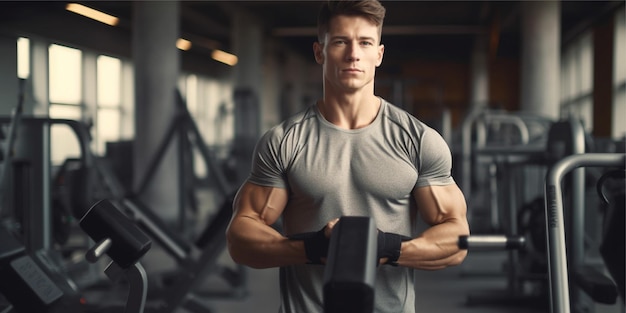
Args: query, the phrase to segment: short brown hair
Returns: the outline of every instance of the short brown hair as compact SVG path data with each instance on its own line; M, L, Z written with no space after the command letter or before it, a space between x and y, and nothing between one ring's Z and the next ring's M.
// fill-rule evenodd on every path
M381 37L383 21L385 16L386 10L378 0L343 1L332 1L328 0L321 7L318 16L318 41L323 43L326 32L328 32L330 20L334 17L339 15L358 16L364 17L378 27L379 39Z

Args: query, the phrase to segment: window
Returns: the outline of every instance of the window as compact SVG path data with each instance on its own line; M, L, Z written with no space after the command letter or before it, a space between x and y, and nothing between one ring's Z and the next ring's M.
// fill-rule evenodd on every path
M205 144L208 145L218 158L223 159L227 157L230 152L232 141L234 134L233 128L234 120L232 106L232 86L230 83L191 74L181 79L180 84L181 93L189 111L195 122L203 138ZM194 151L194 160L195 172L200 176L205 175L207 170L202 162L201 157L198 151Z
M82 77L81 73L82 69L81 63L82 53L80 50L53 44L49 49L49 99L51 103L58 104L63 104L80 105L82 99L81 95L82 85Z
M193 74L185 77L181 82L181 92L189 111L197 125L207 145L212 146L218 154L224 149L228 150L234 135L234 124L232 96L233 90L231 83L215 79L198 76Z
M25 79L29 78L30 74L30 41L28 38L20 37L17 41L17 54L18 52L17 61L18 61L17 68L17 74L18 78Z
M95 128L94 141L94 145L95 152L101 155L105 153L106 142L117 141L120 139L121 121L122 110L121 105L121 81L122 63L119 59L102 55L97 57L97 107Z
M80 50L53 44L49 48L48 52L49 70L48 85L49 83L49 116L52 118L58 118L80 120L82 116L82 53ZM77 138L69 127L62 125L53 125L51 128L51 161L54 166L62 163L67 158L80 156L80 150Z

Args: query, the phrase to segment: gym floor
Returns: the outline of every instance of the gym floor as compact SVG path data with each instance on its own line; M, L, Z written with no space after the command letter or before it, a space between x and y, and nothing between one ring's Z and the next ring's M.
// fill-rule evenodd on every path
M480 252L470 254L463 265L438 271L416 271L416 292L418 312L431 313L443 312L470 313L499 313L503 312L514 313L532 313L548 312L547 306L542 308L531 302L527 302L528 305L487 303L471 305L467 303L469 299L483 299L483 296L493 298L497 297L506 291L507 286L502 265L506 259L506 254L498 252ZM277 279L278 275L277 270L256 270L250 269L248 278L250 295L246 299L235 302L231 301L210 301L216 313L231 313L244 312L277 313L279 295Z
M417 313L534 313L549 312L549 302L524 299L506 302L507 281L502 267L506 265L507 256L505 252L471 252L462 265L438 271L416 271L416 281ZM244 299L235 301L227 300L213 300L209 302L215 313L241 313L245 312L266 313L277 313L279 297L278 286L278 273L276 269L258 270L250 269L248 273L249 296ZM596 304L594 313L624 313L623 307L615 305L609 306ZM476 303L482 299L483 303Z

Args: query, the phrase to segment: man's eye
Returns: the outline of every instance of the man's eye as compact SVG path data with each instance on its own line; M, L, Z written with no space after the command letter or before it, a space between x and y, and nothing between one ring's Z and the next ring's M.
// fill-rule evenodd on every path
M373 44L373 43L368 41L365 41L361 42L361 45L370 46L374 45Z
M341 45L346 43L346 41L344 40L337 40L333 43L336 45Z

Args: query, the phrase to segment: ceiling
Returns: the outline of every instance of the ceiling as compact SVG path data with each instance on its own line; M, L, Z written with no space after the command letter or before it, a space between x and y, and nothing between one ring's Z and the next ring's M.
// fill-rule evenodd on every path
M383 32L383 42L386 47L385 57L387 62L391 57L402 61L412 58L443 58L466 59L470 56L476 35L484 34L496 42L495 53L504 56L514 56L518 54L520 43L520 1L488 1L474 0L452 1L387 1L383 0L383 4L386 8L386 17ZM217 39L222 42L229 42L230 12L237 9L242 9L252 13L262 20L269 34L275 36L308 57L312 55L312 43L316 37L316 22L320 1L183 1L181 6L182 24L182 31ZM574 34L567 34L568 29L574 32L585 23L591 23L619 5L623 5L624 1L576 1L561 1L562 25L564 38Z
M419 58L439 58L465 60L469 58L477 35L484 34L494 43L492 52L500 56L515 56L519 53L520 41L520 1L481 1L477 0L455 1L382 1L387 10L382 42L386 45L385 59L399 62ZM264 26L267 35L273 36L307 57L311 57L311 45L315 38L316 17L320 2L312 1L181 1L181 35L194 39L218 43L223 50L230 50L232 19L232 12L243 10L257 17ZM65 1L0 1L0 30L3 26L22 27L32 27L32 23L41 23L41 28L50 28L54 25L67 24L71 20L64 11ZM562 40L566 41L599 19L603 18L618 6L623 5L625 1L561 1ZM120 17L122 21L117 31L126 33L129 39L133 1L84 1L86 5Z

